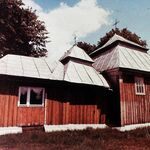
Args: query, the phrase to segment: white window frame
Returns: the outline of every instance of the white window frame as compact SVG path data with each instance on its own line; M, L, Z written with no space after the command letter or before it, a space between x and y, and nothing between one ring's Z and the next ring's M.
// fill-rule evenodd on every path
M45 89L41 87L32 87L24 86L20 86L19 89L19 96L18 94L19 97L18 102L18 106L25 107L43 107L44 105L45 93ZM30 95L31 89L34 89L32 88L38 89L42 89L43 91L42 100L42 104L30 104ZM26 104L20 104L21 89L21 88L27 88L27 100Z
M135 77L134 81L135 79L135 94L138 95L145 95L145 89L144 78L142 77ZM140 90L141 90L141 91L140 92Z

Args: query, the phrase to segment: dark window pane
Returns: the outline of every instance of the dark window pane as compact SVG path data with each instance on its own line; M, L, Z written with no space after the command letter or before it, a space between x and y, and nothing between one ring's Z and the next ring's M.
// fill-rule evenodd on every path
M27 88L21 87L20 90L20 104L26 104L27 102Z
M30 91L30 104L42 105L43 93L43 89L39 88L31 88Z

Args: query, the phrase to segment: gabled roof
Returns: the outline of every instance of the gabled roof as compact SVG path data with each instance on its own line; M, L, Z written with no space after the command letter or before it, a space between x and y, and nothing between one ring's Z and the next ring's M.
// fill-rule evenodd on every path
M126 43L140 48L147 50L148 49L134 42L130 41L119 35L115 34L114 35L114 36L107 41L109 42L107 42L101 47L96 50L89 55L91 55L105 48L118 41Z
M24 56L14 55L9 54L0 59L0 74L7 75L17 76L26 77L30 77L44 79L48 79L63 80L63 78L64 66L58 61L52 62L49 60L45 58L36 58Z
M111 69L116 68L124 68L136 70L148 72L150 72L150 55L147 53L131 49L123 46L117 45L116 47L110 50L103 53L98 57L95 59L95 63L93 65L96 70L100 72Z
M61 57L60 61L62 61L66 59L67 58L75 58L81 60L82 60L93 63L94 61L88 56L84 50L75 45L71 48L71 49L66 52L65 53L63 57Z

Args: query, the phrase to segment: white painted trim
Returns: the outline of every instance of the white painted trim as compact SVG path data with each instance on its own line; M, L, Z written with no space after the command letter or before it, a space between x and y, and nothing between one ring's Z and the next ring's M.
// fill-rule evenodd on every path
M60 131L75 130L83 130L88 128L99 129L103 129L109 127L105 124L68 124L64 125L44 125L45 132L49 132Z
M44 107L45 93L45 88L39 87L34 87L24 86L20 86L19 88L19 92L18 97L19 95L18 102L18 107ZM38 104L40 105L36 104L30 104L30 94L31 88L38 88L43 90L42 100L42 104ZM27 104L20 104L20 99L21 91L21 87L27 88Z
M0 135L13 134L15 134L22 133L22 127L0 127Z
M150 123L145 123L141 124L135 124L127 125L120 127L115 127L111 129L116 129L122 132L127 131L133 130L146 127L150 127Z
M146 95L145 90L144 78L142 77L135 76L134 78L135 82L135 94L138 95ZM136 79L140 79L142 82L142 84L141 85L137 85L136 83ZM143 92L138 92L137 89L138 86L143 87Z

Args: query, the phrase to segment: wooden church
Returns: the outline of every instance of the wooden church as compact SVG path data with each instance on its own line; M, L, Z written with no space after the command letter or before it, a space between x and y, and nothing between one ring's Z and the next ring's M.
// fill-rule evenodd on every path
M0 125L5 127L10 126L34 126L47 125L70 124L97 124L106 122L106 103L108 100L107 94L109 93L109 86L107 82L102 75L97 72L92 66L93 60L81 49L74 45L61 59L62 60L56 62L52 62L45 58L35 58L23 56L11 55L7 55L0 60L0 84L1 82L0 91Z
M150 122L150 55L146 52L149 50L145 48L118 35L116 33L107 43L89 55L93 58L94 62L93 66L98 72L102 74L109 84L111 89L113 90L112 95L109 99L109 115L108 120L110 124L114 125L119 125L123 126L123 125L143 123Z
M99 124L104 123L111 126L123 126L129 124L137 124L150 122L150 56L145 48L139 45L127 40L120 36L115 34L106 44L92 53L88 56L83 50L75 45L61 57L61 60L53 62L46 58L37 58L15 55L7 55L0 59L0 120L0 127L15 126L32 126L51 125L74 124Z

